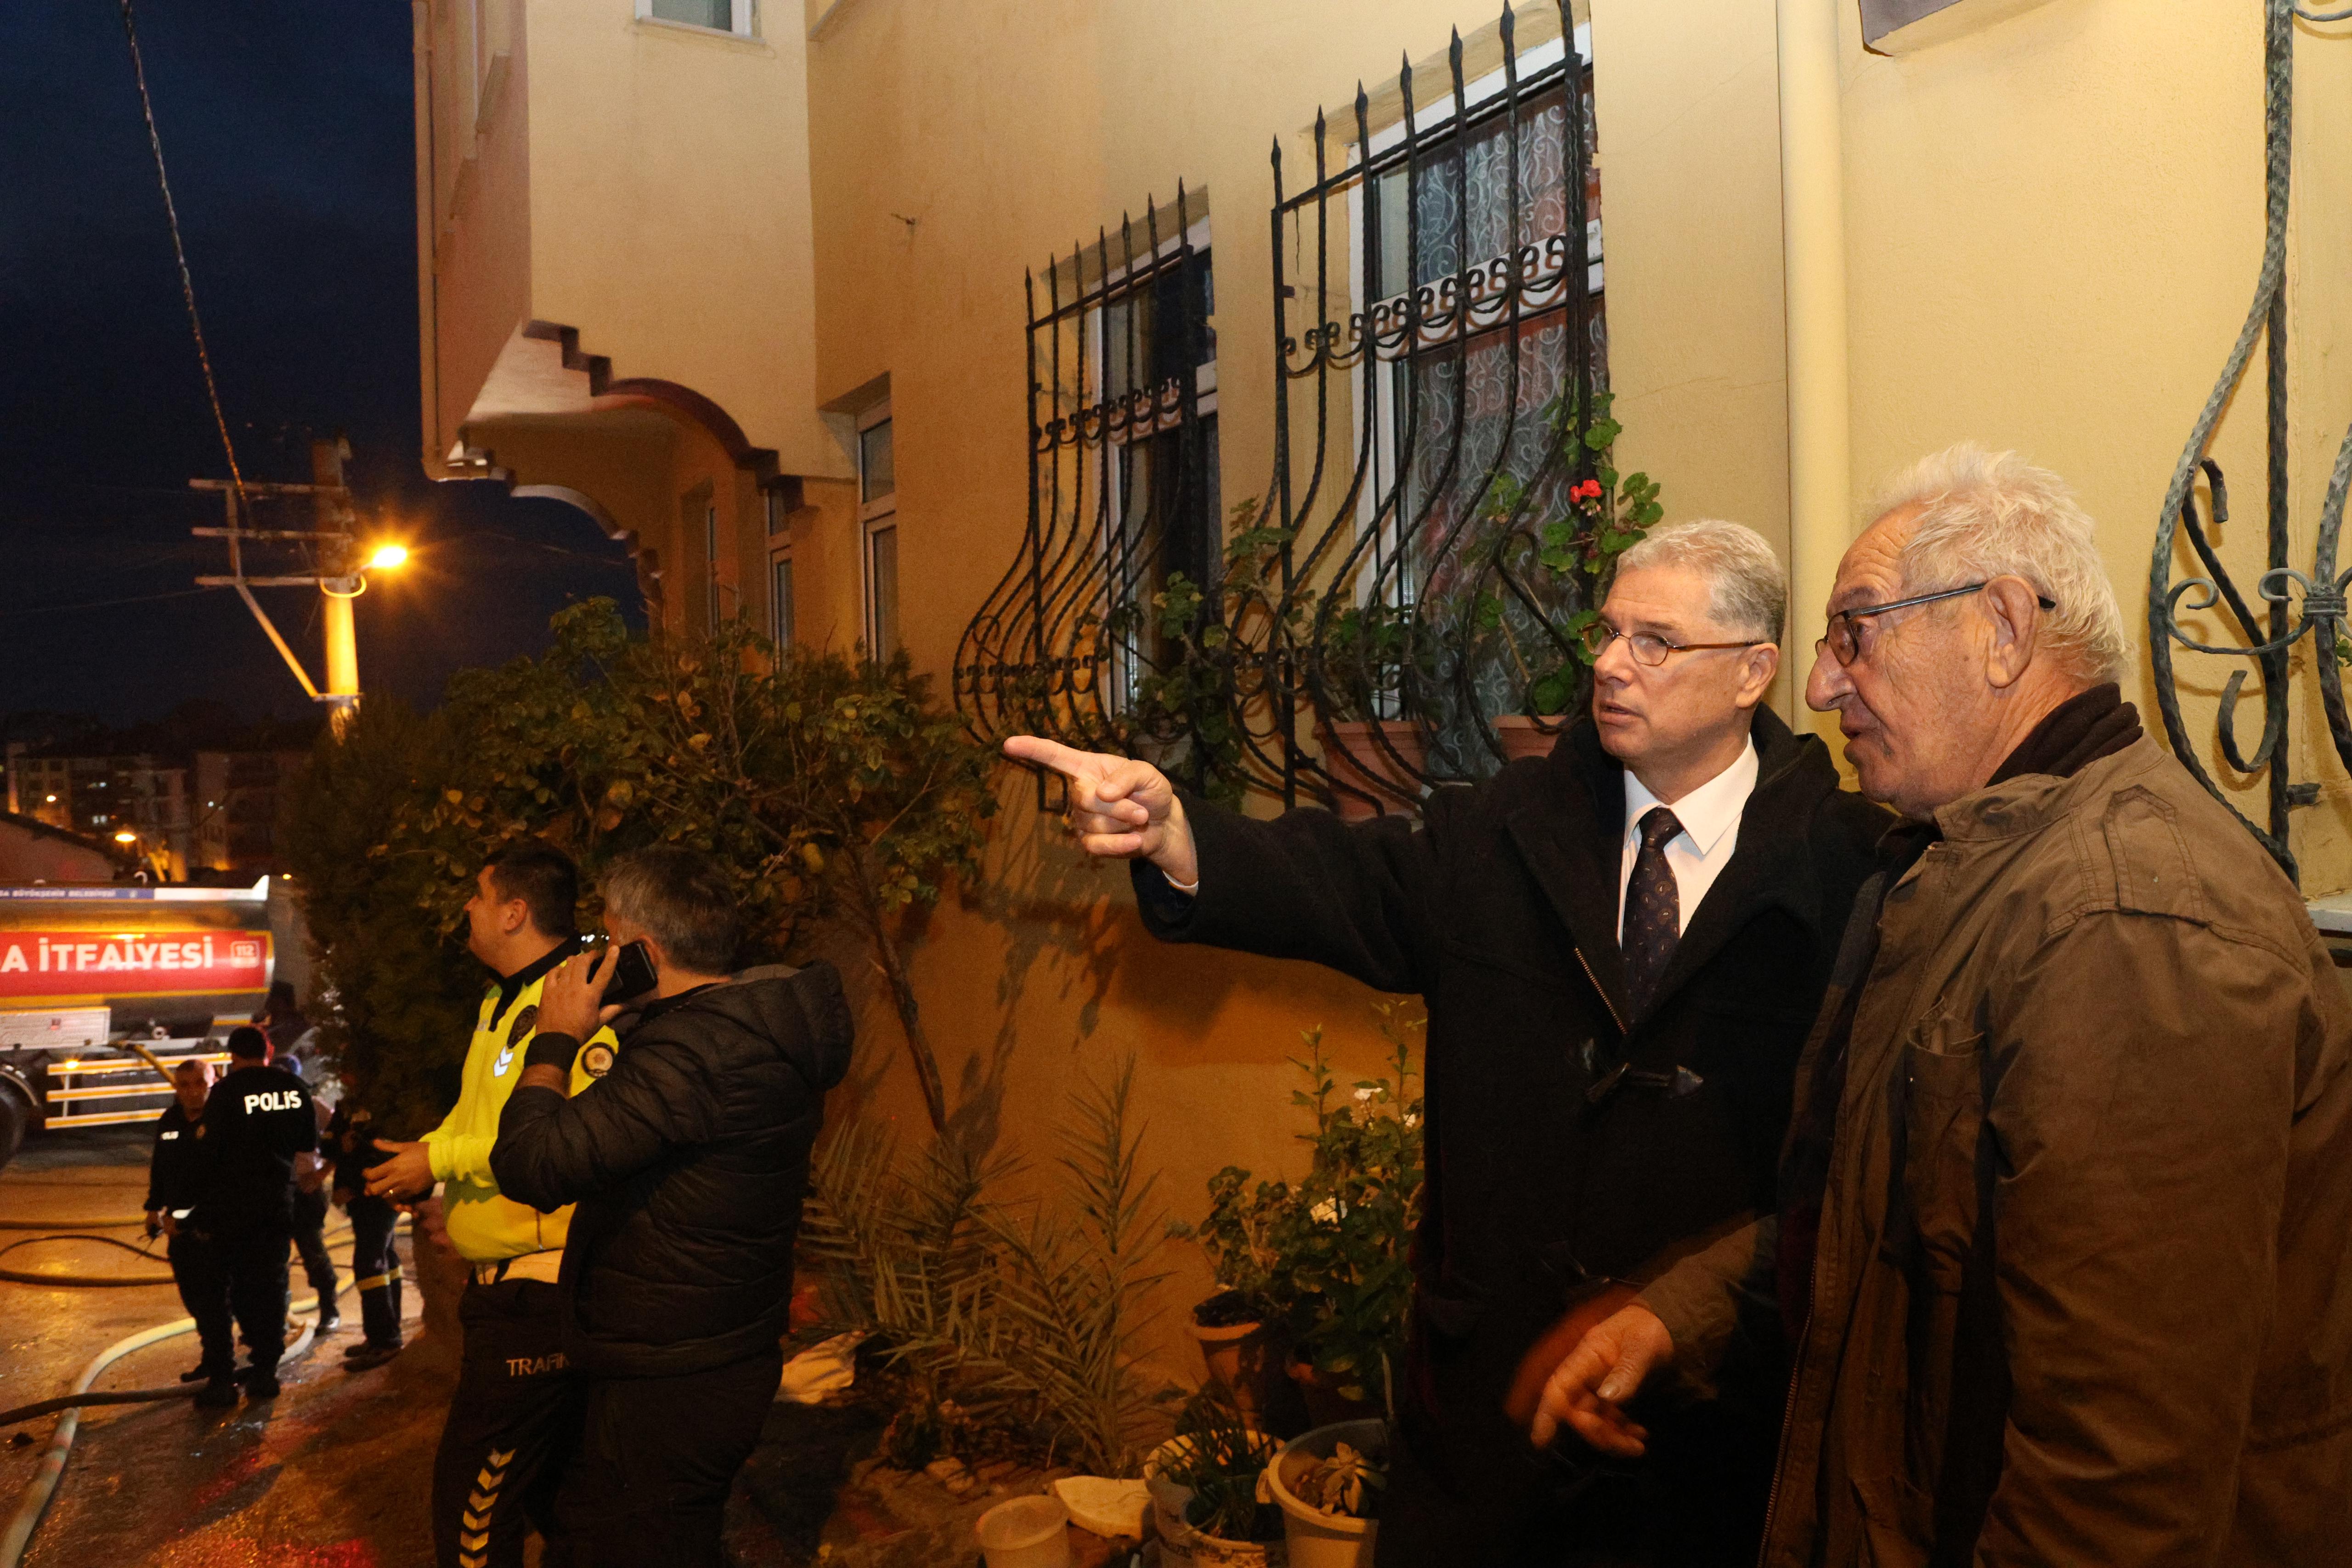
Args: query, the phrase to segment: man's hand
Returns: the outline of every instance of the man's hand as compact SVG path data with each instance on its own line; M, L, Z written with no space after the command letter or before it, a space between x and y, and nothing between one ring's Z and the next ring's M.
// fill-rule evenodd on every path
M1193 838L1181 802L1166 777L1149 763L1106 754L1085 753L1039 737L1015 736L1003 743L1005 756L1050 768L1066 777L1069 789L1068 821L1082 848L1096 857L1150 860L1172 882L1188 884L1198 882L1198 862Z
M1647 1431L1624 1415L1622 1406L1633 1397L1654 1367L1671 1359L1674 1345L1669 1331L1655 1314L1638 1303L1627 1306L1590 1329L1555 1371L1545 1386L1530 1427L1530 1439L1539 1448L1549 1445L1562 1421L1596 1451L1622 1458L1638 1458L1645 1449Z
M366 1168L366 1192L370 1196L400 1199L419 1197L429 1192L434 1184L429 1146L423 1143L377 1140L378 1151L390 1151L393 1158Z
M619 1006L605 1007L601 1002L617 965L618 947L608 942L596 954L576 954L555 967L547 977L541 994L535 1032L566 1035L582 1043L623 1010Z
M160 1209L147 1212L145 1218L144 1233L148 1239L152 1239L164 1232L168 1211Z

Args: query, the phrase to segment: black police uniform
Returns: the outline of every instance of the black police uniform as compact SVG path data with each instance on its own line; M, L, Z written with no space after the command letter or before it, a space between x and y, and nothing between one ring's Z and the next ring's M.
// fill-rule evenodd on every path
M221 1278L217 1268L208 1270L197 1254L205 1245L187 1226L197 1195L201 1171L201 1144L196 1134L199 1124L175 1099L155 1124L149 1186L142 1208L146 1213L169 1212L177 1228L167 1243L167 1255L183 1304L203 1331L208 1320L204 1295L191 1285ZM233 1349L227 1331L226 1293L223 1290L217 1313L209 1314L218 1331L217 1341L205 1336L197 1377L226 1377L233 1369Z
M394 1238L398 1213L389 1200L366 1195L366 1169L390 1157L375 1145L372 1113L347 1101L338 1104L328 1125L325 1150L333 1161L331 1181L334 1190L350 1194L345 1207L352 1229L352 1269L359 1291L365 1347L397 1349L401 1343L402 1270Z
M198 1132L202 1149L202 1173L192 1226L205 1244L197 1256L204 1260L204 1307L216 1318L212 1331L205 1328L205 1315L190 1303L212 1360L214 1345L227 1346L228 1323L220 1312L223 1294L250 1351L252 1385L271 1389L285 1335L289 1244L293 1230L294 1155L318 1148L318 1127L308 1090L299 1077L274 1067L257 1064L235 1068L212 1089Z

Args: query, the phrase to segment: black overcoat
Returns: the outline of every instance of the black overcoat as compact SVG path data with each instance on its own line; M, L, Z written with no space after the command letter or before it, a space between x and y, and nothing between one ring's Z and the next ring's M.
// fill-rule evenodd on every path
M1636 1561L1700 1561L1727 1547L1722 1528L1753 1542L1779 1415L1777 1390L1754 1388L1747 1409L1682 1411L1653 1422L1652 1456L1629 1477L1538 1461L1499 1409L1516 1364L1558 1315L1606 1280L1642 1281L1696 1246L1769 1207L1796 1058L1820 1002L1835 945L1889 816L1840 787L1825 747L1760 709L1753 725L1760 770L1730 860L1693 915L1648 1012L1632 1017L1617 936L1624 772L1581 720L1546 758L1515 761L1486 783L1435 790L1418 825L1393 815L1350 826L1317 808L1257 821L1185 797L1199 853L1200 893L1186 900L1146 862L1135 862L1138 896L1150 929L1163 938L1319 962L1383 991L1421 994L1427 1002L1425 1205L1415 1243L1416 1312L1400 1417L1415 1462L1464 1511L1446 1527L1457 1545L1520 1553L1580 1515L1591 1534L1654 1536L1651 1547L1622 1541ZM1704 1509L1709 1542L1677 1550L1691 1509Z

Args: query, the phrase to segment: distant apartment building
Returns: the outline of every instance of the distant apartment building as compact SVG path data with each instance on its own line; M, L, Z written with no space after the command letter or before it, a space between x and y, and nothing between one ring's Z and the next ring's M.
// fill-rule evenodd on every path
M79 837L121 844L146 864L158 879L184 880L190 864L193 821L186 765L152 754L57 755L16 742L6 754L9 810Z
M309 751L301 749L236 750L200 750L194 754L195 802L194 863L205 870L260 873L278 870L276 830L284 791L309 761Z

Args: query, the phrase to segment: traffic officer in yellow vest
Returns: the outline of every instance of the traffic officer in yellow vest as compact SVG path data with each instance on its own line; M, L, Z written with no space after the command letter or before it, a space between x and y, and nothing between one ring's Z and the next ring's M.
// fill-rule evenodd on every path
M499 977L484 997L467 1054L457 1103L442 1124L415 1144L377 1140L392 1157L367 1169L367 1194L415 1201L441 1182L447 1241L473 1270L459 1308L465 1343L459 1378L436 1458L432 1506L439 1568L511 1568L521 1563L528 1528L548 1534L552 1492L578 1425L577 1389L562 1354L561 1296L556 1281L572 1208L543 1214L501 1196L488 1161L502 1110L522 1071L546 975L580 947L576 928L577 872L569 858L541 840L524 838L502 845L483 865L467 911L469 951ZM575 1060L570 1091L577 1096L610 1068L616 1042L607 1028Z

